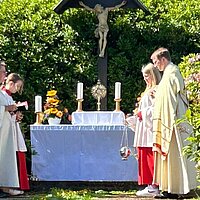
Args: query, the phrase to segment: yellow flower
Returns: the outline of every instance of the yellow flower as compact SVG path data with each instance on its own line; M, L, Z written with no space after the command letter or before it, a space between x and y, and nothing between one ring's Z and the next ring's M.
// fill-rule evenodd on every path
M64 113L68 113L68 109L66 108L64 108Z
M58 110L57 108L50 108L50 114L55 114L59 111Z
M58 103L61 101L57 99L50 97L52 98L47 98L47 103L51 104L55 106L59 104Z
M46 96L51 97L55 96L57 93L57 91L55 90L52 90L48 91Z
M50 114L51 113L50 109L47 109L43 112L46 114Z
M57 91L55 90L50 90L49 92L48 90L46 97L47 95L46 102L44 105L44 111L45 117L44 115L44 120L48 120L50 118L56 118L54 117L62 118L63 114L63 111L59 110L62 108L59 105L60 101L57 95Z
M57 117L61 118L63 116L63 112L62 111L58 111L56 114Z

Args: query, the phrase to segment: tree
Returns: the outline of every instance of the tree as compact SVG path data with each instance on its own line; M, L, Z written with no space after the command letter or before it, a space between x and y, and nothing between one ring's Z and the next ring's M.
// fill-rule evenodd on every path
M55 0L17 0L7 0L0 3L0 58L5 60L11 72L16 72L22 75L25 80L25 86L23 96L15 96L15 99L20 101L27 100L29 103L29 111L25 115L25 120L26 126L35 122L34 105L34 96L38 94L42 96L44 101L47 90L55 88L57 90L64 106L68 107L70 112L75 111L77 106L76 97L76 85L78 81L84 82L84 95L83 110L96 110L96 101L91 94L91 87L97 83L97 63L98 39L94 40L94 33L96 21L96 17L94 13L90 13L81 9L69 9L65 11L63 15L58 15L52 10L58 2ZM200 49L200 20L200 5L198 1L194 0L143 0L143 4L150 10L151 14L146 16L141 10L129 9L109 12L108 22L109 26L108 41L108 110L114 110L114 83L119 80L122 84L122 96L121 109L125 112L132 112L136 98L145 88L145 84L141 72L141 67L149 62L149 58L152 52L159 47L163 46L169 49L172 56L173 62L177 64L181 62L181 58L191 53L197 53Z

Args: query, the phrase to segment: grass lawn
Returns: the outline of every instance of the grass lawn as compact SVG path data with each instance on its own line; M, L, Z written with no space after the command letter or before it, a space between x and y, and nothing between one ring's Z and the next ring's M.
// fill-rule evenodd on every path
M137 184L132 182L121 183L111 182L40 182L34 181L36 182L31 182L31 190L27 192L23 195L11 198L8 198L8 200L63 200L92 200L105 200L109 199L114 200L122 200L141 199L145 199L143 198L139 198L135 196L135 194L138 188ZM200 190L199 190L192 193L187 199L200 199ZM147 200L152 198L144 198Z

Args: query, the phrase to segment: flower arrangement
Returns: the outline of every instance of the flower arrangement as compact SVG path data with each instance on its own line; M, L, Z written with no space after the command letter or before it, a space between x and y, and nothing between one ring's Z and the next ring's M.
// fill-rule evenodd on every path
M63 115L63 111L61 111L62 109L60 107L59 103L61 102L58 97L57 95L57 91L55 90L51 90L47 92L46 96L47 96L45 105L44 106L44 120L46 120L50 118L56 118L56 117L61 119Z

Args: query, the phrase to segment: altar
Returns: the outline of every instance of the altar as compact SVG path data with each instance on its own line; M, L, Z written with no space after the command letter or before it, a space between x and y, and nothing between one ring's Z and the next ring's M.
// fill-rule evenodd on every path
M125 116L123 112L121 111L84 111L80 112L73 112L72 115L72 124L75 125L124 125L125 123Z
M40 181L137 181L137 161L133 156L129 156L127 160L122 160L119 152L123 133L125 126L117 124L95 125L88 124L84 125L74 125L57 125L53 126L47 125L30 125L31 137L31 144L34 151L36 151L36 155L32 155L32 174ZM132 147L134 134L129 128L128 130L128 138L129 146Z

